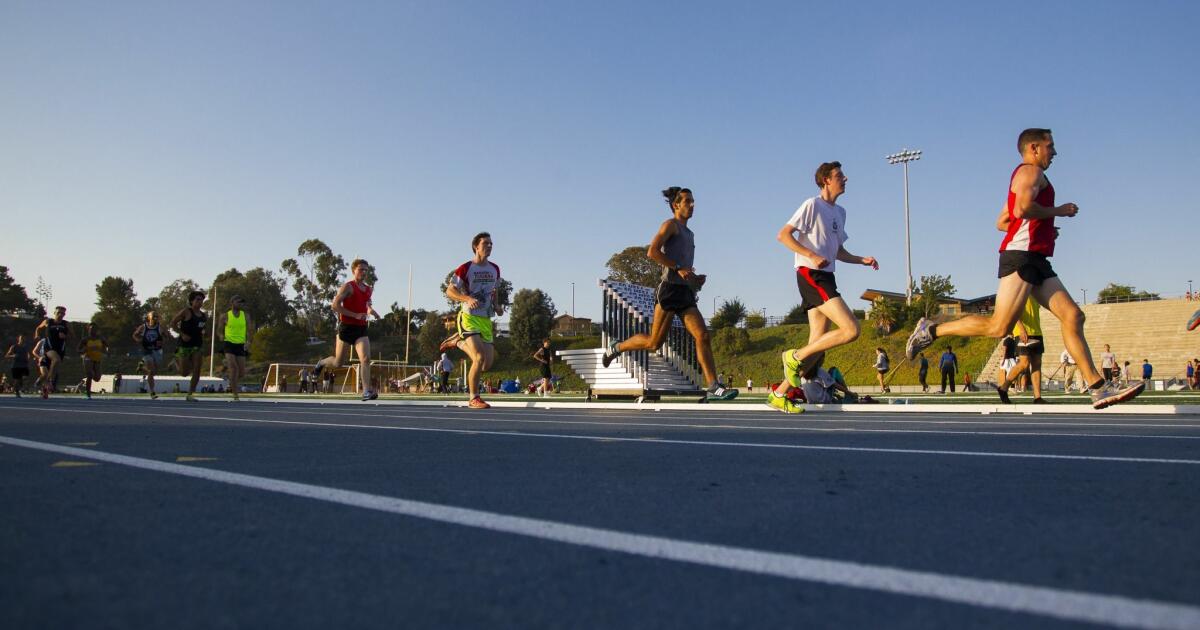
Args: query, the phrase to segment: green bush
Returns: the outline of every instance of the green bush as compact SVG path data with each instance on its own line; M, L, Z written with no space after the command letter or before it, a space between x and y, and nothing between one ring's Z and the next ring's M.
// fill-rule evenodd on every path
M713 336L712 341L713 352L729 355L735 355L743 353L750 347L750 336L747 330L733 326L729 326L716 331Z

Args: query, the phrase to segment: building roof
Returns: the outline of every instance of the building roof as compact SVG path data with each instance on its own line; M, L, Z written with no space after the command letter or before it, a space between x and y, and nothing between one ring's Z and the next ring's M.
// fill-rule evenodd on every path
M585 322L589 322L593 321L590 318L574 317L568 314L563 314L554 318L555 323L565 319L575 321Z
M895 300L905 300L907 297L905 293L900 293L889 291L873 289L868 289L859 297L866 301L871 302L880 297ZM986 301L995 301L996 294L991 294L985 296L969 299L960 298L952 296L947 296L940 301L943 303L954 303L962 305L969 305ZM914 297L918 297L920 293L914 293Z

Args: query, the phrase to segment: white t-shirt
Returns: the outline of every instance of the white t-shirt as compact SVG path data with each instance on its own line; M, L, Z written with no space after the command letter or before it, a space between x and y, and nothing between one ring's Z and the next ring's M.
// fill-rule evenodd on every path
M840 205L828 203L818 196L808 199L797 209L788 222L795 230L794 235L801 245L827 259L829 264L819 270L833 272L836 264L837 255L841 247L848 238L845 229L846 212ZM806 267L817 270L817 264L808 257L795 253L794 264L795 268Z
M1060 362L1069 365L1075 365L1075 362L1067 350L1064 349L1060 356Z
M1110 352L1101 353L1102 364L1102 368L1108 368L1110 369L1118 367L1116 365L1115 354Z

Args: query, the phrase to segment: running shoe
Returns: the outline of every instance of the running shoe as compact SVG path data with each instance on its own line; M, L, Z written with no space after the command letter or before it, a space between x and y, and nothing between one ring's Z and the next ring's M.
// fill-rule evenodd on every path
M49 390L48 386L43 386L41 390L41 396L44 400L49 398Z
M186 397L186 401L191 402L198 402L198 401L194 396L193 394L189 393Z
M233 399L236 403L236 401L240 401L240 398L237 392L233 392Z
M810 356L801 361L794 358L795 349L785 350L782 356L782 362L784 366L784 377L791 387L801 388L801 382L800 378L816 360L822 357L823 353L819 353Z
M798 414L804 412L804 408L786 397L778 395L773 391L768 394L766 403L771 407L780 411L786 414Z
M92 392L88 391L86 391L85 394L86 399L90 400L92 397Z
M313 378L319 378L324 368L322 361L318 361L314 366L312 370L312 374Z
M602 357L602 367L608 368L614 359L620 354L616 349L619 342L613 342L605 351Z
M1191 331L1197 329L1195 328L1200 327L1200 310L1197 310L1190 318L1187 326L1187 330Z
M452 349L457 348L458 344L462 339L460 333L456 332L441 342L439 349L440 352L446 352Z
M1006 387L1003 388L997 387L997 393L1000 399L1003 404L1010 404L1011 401L1008 395L1008 388Z
M1032 400L1032 404L1048 404L1046 400L1045 399L1040 397L1037 397Z
M711 401L724 401L731 400L737 397L739 392L737 389L727 388L722 384L718 382L709 387L706 391L706 400Z
M474 409L486 409L490 408L490 405L477 396L469 401L468 407Z
M1145 382L1139 381L1132 385L1122 388L1118 385L1114 383L1109 383L1097 390L1093 390L1091 394L1093 407L1095 409L1102 409L1112 405L1122 403L1130 400L1134 398L1144 391L1145 386Z
M378 393L372 390L368 390L363 393L362 397L362 401L367 401L374 400L378 398Z
M154 392L151 392L150 395L151 399L154 400L158 399L158 395Z
M933 344L934 338L929 328L935 323L928 319L923 317L918 322L914 331L910 336L906 343L905 354L907 360L912 361L918 353L927 348Z
M21 392L19 389L15 389L17 390L14 390L15 396L17 398L21 398L22 396Z

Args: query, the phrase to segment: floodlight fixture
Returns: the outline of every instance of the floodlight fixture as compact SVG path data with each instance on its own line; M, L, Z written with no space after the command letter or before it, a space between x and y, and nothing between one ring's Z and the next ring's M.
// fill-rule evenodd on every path
M905 235L907 270L906 297L906 303L911 305L913 288L913 281L911 263L911 247L908 172L908 163L921 159L922 151L905 149L884 157L891 165L904 164L904 200L905 222Z

